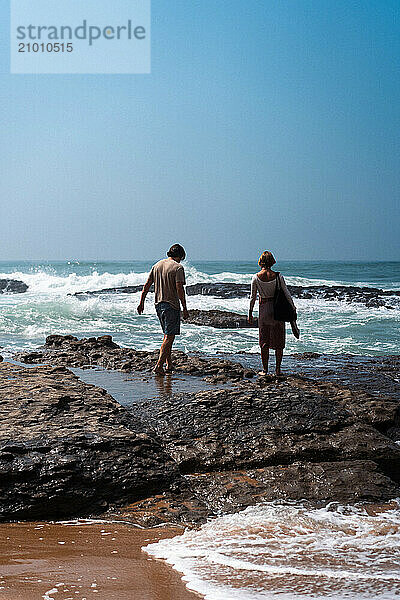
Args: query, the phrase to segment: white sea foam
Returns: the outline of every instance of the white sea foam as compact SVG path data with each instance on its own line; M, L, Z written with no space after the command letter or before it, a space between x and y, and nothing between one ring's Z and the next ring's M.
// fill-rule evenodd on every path
M70 274L63 276L53 270L36 269L26 273L19 271L11 275L24 281L31 287L26 294L0 295L0 344L4 347L1 354L6 355L20 348L34 347L51 333L72 334L80 336L112 334L117 342L141 349L157 349L160 341L160 328L155 314L153 294L149 294L144 315L139 316L136 311L140 294L116 294L88 297L84 300L66 295L73 292L143 284L146 278L146 272L116 273L100 273L95 270L87 275ZM296 299L302 336L298 342L288 333L287 340L287 352L314 351L332 353L348 352L358 354L374 354L397 353L400 348L400 339L393 326L400 321L400 301L393 301L394 310L383 308L367 308L361 304L319 299ZM222 330L185 324L182 328L182 334L176 342L177 348L210 352L258 352L257 331L248 329L234 330ZM188 301L190 307L207 310L216 309L240 313L246 316L248 309L248 298L237 298L227 299L202 296L191 296ZM186 265L188 284L203 281L225 281L250 282L251 275L226 272L209 275L189 265ZM288 278L289 283L307 283L303 278ZM10 273L2 273L0 277L10 277ZM323 280L311 280L315 283L320 282L328 283Z
M141 349L156 349L160 340L160 330L154 307L154 296L150 294L147 301L145 315L139 316L136 311L140 293L90 297L84 300L64 295L56 297L41 294L0 297L0 334L7 349L9 342L13 351L18 340L21 346L37 345L50 333L67 334L72 333L79 336L96 335L111 333L118 342ZM383 308L368 308L360 304L314 299L297 299L301 338L298 342L288 332L287 341L287 352L311 350L330 353L347 352L359 354L396 353L399 349L399 341L393 332L393 324L400 322L400 310L389 311ZM177 341L177 347L186 350L196 350L210 352L258 352L257 329L222 330L186 324L182 328L182 334ZM216 309L246 314L248 309L248 298L221 299L204 296L190 296L189 301L190 307L208 310Z
M42 293L60 295L82 291L94 291L108 288L141 285L145 282L148 272L111 273L107 272L101 273L94 269L90 274L82 275L73 272L62 276L54 270L37 268L27 272L17 271L5 273L0 273L0 278L11 278L21 280L29 286L29 293ZM254 273L248 273L222 272L214 274L208 274L197 269L189 263L185 263L185 267L187 282L188 284L212 282L250 283ZM346 281L294 276L285 276L286 282L291 285L306 286L318 286L322 285L333 286L341 285L348 286L354 285L358 286L377 287L367 282L350 283ZM383 286L384 289L392 289L391 286Z
M136 285L141 285L145 282L147 273L121 273L113 274L108 272L100 273L94 270L90 275L79 275L75 273L71 273L63 276L43 270L28 273L22 272L4 273L0 273L0 279L12 277L14 279L21 280L29 286L28 294L33 294L42 293L50 295L63 295L83 291L92 291L115 287L120 287Z
M360 507L333 505L320 509L311 509L299 504L268 503L249 508L238 514L225 516L212 520L197 530L186 530L183 535L146 546L144 550L152 556L164 559L180 572L189 588L204 594L207 600L264 600L278 598L305 600L311 599L360 600L366 598L392 600L400 594L400 502L395 500L389 505L370 510Z

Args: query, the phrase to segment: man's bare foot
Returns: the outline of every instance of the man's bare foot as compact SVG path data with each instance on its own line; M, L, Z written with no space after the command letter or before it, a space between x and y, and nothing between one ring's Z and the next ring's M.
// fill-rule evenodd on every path
M153 369L153 373L156 375L160 376L164 376L165 374L164 368L157 366Z

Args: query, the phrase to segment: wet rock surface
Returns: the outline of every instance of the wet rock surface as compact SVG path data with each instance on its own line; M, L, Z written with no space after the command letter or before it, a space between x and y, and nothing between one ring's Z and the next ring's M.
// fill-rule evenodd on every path
M86 513L90 504L93 513L101 513L102 503L111 506L106 515L148 526L168 522L200 522L220 512L236 511L261 501L278 499L307 500L317 505L328 502L385 501L400 494L400 403L394 395L373 393L361 387L351 388L334 381L318 381L302 375L293 375L282 380L245 377L253 372L232 362L176 353L176 364L194 375L229 378L235 383L229 388L177 394L137 402L128 409L121 407L103 390L82 383L63 366L26 368L0 364L2 412L1 482L2 519L16 513L21 518L65 510L66 503L78 514ZM49 336L43 350L18 357L32 362L99 364L108 368L147 371L153 366L155 354L119 348L110 336L81 340L68 336ZM316 357L300 359L308 363Z
M314 352L304 352L283 356L283 371L303 378L310 382L325 382L329 381L343 387L367 392L378 397L383 397L400 402L400 355L364 356L349 354L322 354ZM222 354L221 357L240 362L244 367L257 370L260 363L259 355L242 352L237 354Z
M23 293L27 291L28 285L23 282L18 280L8 279L0 279L0 294L5 293Z
M48 363L71 367L99 366L111 370L121 370L127 372L141 371L151 372L157 361L159 352L138 351L130 348L123 348L114 343L111 336L103 336L96 338L86 338L79 340L73 336L52 335L47 337L43 350L15 354L15 359L21 362L29 364L37 364ZM232 361L215 358L209 361L197 355L188 355L177 350L173 354L176 373L180 373L208 377L221 382L234 381L254 377L255 371Z
M275 500L307 500L317 506L330 502L381 501L398 496L400 488L400 447L387 435L391 426L399 420L399 403L382 401L331 385L321 388L294 377L278 383L241 383L233 390L202 392L188 396L176 396L170 401L143 402L133 408L133 414L140 417L163 442L168 453L175 461L188 486L174 494L168 492L144 499L113 513L113 518L131 520L137 523L151 525L167 522L201 522L211 515L237 511L259 502Z
M296 378L263 387L252 384L244 384L233 390L207 391L184 397L175 396L172 401L164 400L135 404L131 412L151 426L152 430L160 437L182 473L205 472L285 464L290 464L296 461L319 462L322 454L326 460L373 460L385 468L393 462L398 467L390 474L400 480L400 448L368 422L361 420L356 398L350 394L344 401L336 389L324 389L322 393L298 384ZM387 425L398 417L395 411L391 420L386 418ZM364 403L369 405L370 399L365 398ZM353 401L357 406L352 410Z
M398 305L398 299L400 296L400 290L384 290L377 288L350 286L328 286L324 285L312 286L297 286L289 285L288 287L290 292L294 298L301 298L308 299L317 298L330 301L343 301L351 303L356 302L372 308L381 307L385 307L391 309ZM238 284L226 282L219 283L200 283L186 286L186 292L188 296L198 295L209 296L226 299L233 298L248 298L250 294L250 285L246 284ZM141 291L142 286L127 286L123 287L74 293L75 296L83 298L95 295L99 295L115 293L136 293Z
M148 494L149 490L169 489L172 483L180 480L176 464L165 452L158 441L148 433L148 428L130 414L102 389L82 383L78 378L65 368L43 366L29 369L2 362L0 371L0 520L45 519L103 512L111 504L121 504Z
M252 324L249 324L246 316L241 314L217 310L189 310L189 317L185 322L197 325L208 326L223 329L248 328L254 328L258 327L258 319L254 318Z

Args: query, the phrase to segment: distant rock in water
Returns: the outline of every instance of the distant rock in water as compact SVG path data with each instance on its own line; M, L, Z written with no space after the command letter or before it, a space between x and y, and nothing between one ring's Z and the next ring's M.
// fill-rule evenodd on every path
M138 286L127 286L121 287L107 288L99 290L90 291L78 292L71 294L67 294L70 296L82 297L89 296L93 296L107 294L131 294L139 292L143 289L142 285Z
M395 296L400 297L400 291L392 290L384 290L376 288L349 286L295 286L289 285L288 288L294 298L333 300L340 301L361 303L369 307L381 307L394 308L391 304L387 302L386 298ZM204 283L187 286L187 295L200 295L211 296L219 298L238 298L250 296L250 286L246 284L224 283Z
M253 324L250 325L247 320L247 317L241 314L217 310L189 310L189 318L185 322L196 325L209 326L221 329L248 328L254 328L258 327L258 318L253 318Z
M18 280L8 279L0 279L0 294L5 293L22 293L26 292L29 286L23 282Z
M250 293L250 285L246 284L240 284L225 282L221 283L200 283L187 286L186 291L188 296L195 295L200 295L211 296L221 298L230 298L249 297Z
M385 307L389 309L394 309L393 303L386 300L390 297L400 297L400 290L384 290L377 288L350 286L329 286L325 285L307 286L293 286L289 285L288 287L291 293L294 298L310 299L314 298L330 301L340 301L361 303L368 307ZM233 298L249 298L250 294L250 285L246 284L225 282L217 283L209 282L211 283L199 283L186 286L186 292L188 296L198 295L209 296L226 299ZM113 288L75 293L74 296L83 298L94 295L132 293L136 293L141 291L143 286L124 286L126 287Z
M293 297L309 299L316 298L330 301L343 301L351 303L355 302L364 304L365 306L373 308L378 307L385 307L392 310L395 307L386 300L390 297L400 297L400 291L396 290L384 290L377 288L350 286L324 286L288 286Z

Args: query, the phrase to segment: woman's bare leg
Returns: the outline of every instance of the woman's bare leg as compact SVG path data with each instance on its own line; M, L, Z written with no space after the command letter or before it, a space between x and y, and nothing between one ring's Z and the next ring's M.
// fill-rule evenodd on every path
M283 356L283 349L277 349L275 350L276 362L276 375L279 376L281 375L281 364Z
M268 373L269 352L269 349L267 345L263 345L262 347L261 345L261 354L263 369L265 373Z

